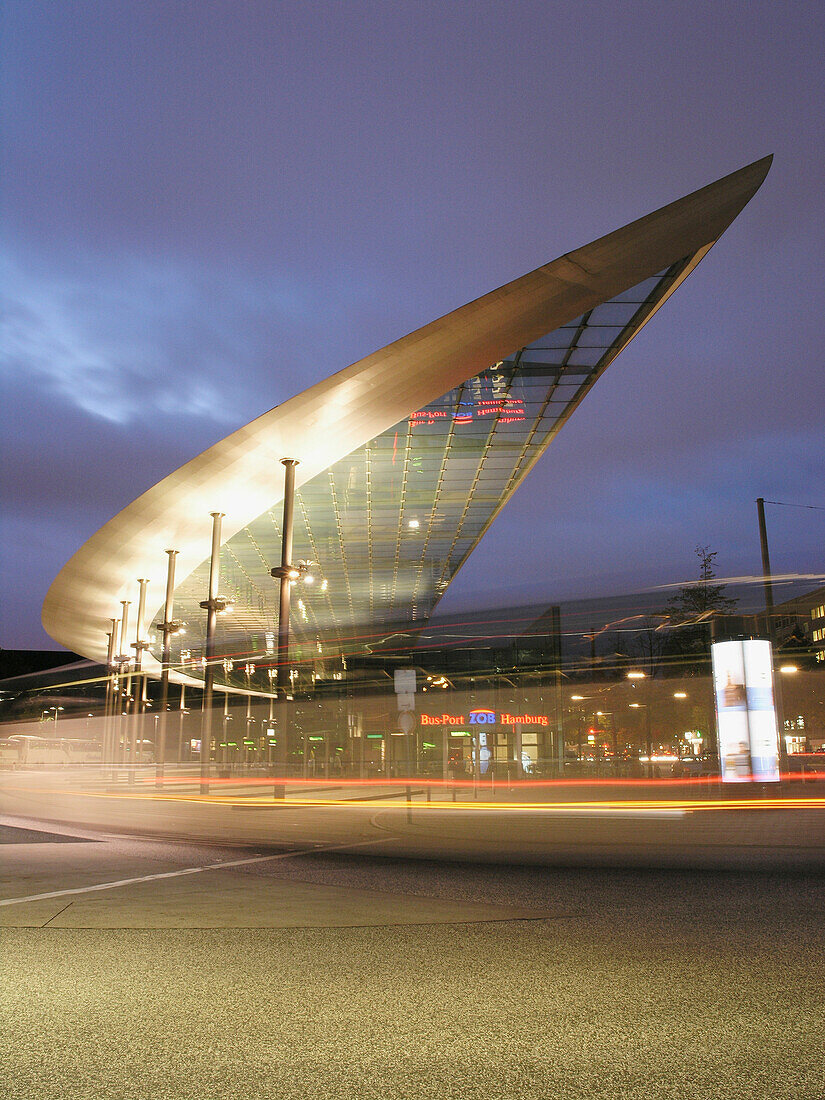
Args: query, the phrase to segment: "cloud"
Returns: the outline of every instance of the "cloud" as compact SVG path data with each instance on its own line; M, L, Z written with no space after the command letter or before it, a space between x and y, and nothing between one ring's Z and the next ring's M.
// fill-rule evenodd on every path
M312 341L305 338L305 329L322 310L325 289L272 278L263 281L213 268L139 259L88 258L46 266L41 263L25 264L9 253L0 264L6 296L2 337L4 354L0 367L4 380L39 387L97 419L124 426L149 420L155 414L210 420L229 429L272 406L289 393L297 366L304 377L313 370L304 360Z

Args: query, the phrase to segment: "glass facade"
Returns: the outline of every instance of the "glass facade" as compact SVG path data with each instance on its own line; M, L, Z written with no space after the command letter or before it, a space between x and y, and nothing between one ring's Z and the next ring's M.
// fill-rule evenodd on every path
M292 650L296 660L319 660L364 649L372 638L425 620L494 517L601 374L660 303L689 261L684 259L503 359L353 451L296 491L293 560L309 562L312 579L295 584L292 593ZM235 602L231 615L221 619L218 647L226 657L274 657L278 615L278 582L270 577L270 568L281 561L281 505L277 504L229 539L222 548L220 592ZM205 616L199 605L207 593L209 562L205 561L176 588L175 617L187 621L187 633L175 663L196 675L204 643Z

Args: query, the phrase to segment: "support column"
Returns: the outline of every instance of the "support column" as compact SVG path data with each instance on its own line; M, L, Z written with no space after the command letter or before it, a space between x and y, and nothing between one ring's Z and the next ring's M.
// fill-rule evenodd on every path
M131 646L135 650L134 665L134 697L131 709L130 751L131 765L129 773L130 784L135 782L135 771L138 761L138 745L143 741L142 734L142 704L143 689L142 666L142 654L147 645L143 636L143 626L145 615L146 591L149 581L145 579L139 579L139 597L135 639Z
M209 784L212 737L212 713L215 643L217 617L219 601L218 594L220 565L221 523L224 513L214 511L211 515L213 521L208 598L199 605L207 611L204 679L202 709L200 762L200 794L208 794Z
M123 722L124 710L128 713L131 688L131 676L129 670L129 659L127 654L128 618L131 601L121 600L122 609L119 654L118 659L121 676L116 700L117 716L116 729L119 733L119 739L122 743L122 757L125 764L127 751L126 738L128 731L128 717L126 723ZM126 677L124 682L122 675L124 669L126 669Z
M184 731L186 711L185 694L185 684L181 684L179 707L178 736L178 754L177 759L178 763L183 763L184 754L183 750L184 742ZM191 759L191 754L187 754L186 760Z
M171 637L180 632L180 624L172 622L174 595L175 566L178 550L165 550L168 556L166 589L163 622L160 627L162 638L161 667L161 694L159 708L158 741L156 748L156 785L161 785L167 753L167 720L169 689L169 676L171 657Z
M293 571L291 562L294 524L294 485L296 460L287 458L281 461L285 468L281 566L279 570L273 570L272 575L279 577L279 617L278 640L278 687L284 698L290 686L289 667L289 628L291 581L296 578L290 575Z
M107 634L107 673L102 744L102 763L107 765L114 757L111 734L113 702L115 687L114 660L116 643L118 620L113 618L111 622L111 629Z
M288 696L290 685L290 631L289 627L291 582L299 577L299 571L293 567L291 559L293 541L295 468L299 461L292 458L285 458L280 461L285 468L281 564L269 572L279 580L279 608L277 666L277 682L278 695L282 705L278 730L278 746L277 759L285 768L287 764L290 732L290 720Z

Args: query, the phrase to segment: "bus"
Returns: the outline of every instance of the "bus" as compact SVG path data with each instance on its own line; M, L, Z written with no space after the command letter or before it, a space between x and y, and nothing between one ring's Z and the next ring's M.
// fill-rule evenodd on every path
M102 759L102 744L98 741L87 739L61 738L49 738L33 735L16 734L0 742L0 764L22 767L38 764L73 764L100 763Z

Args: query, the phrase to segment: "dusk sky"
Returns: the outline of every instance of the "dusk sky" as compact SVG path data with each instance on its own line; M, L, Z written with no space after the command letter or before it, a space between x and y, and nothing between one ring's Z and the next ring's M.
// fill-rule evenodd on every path
M711 545L723 576L754 575L760 567L755 497L815 507L766 509L774 571L813 574L825 571L825 377L823 349L823 37L825 6L817 2L413 2L114 2L6 0L2 22L2 253L3 507L0 647L56 648L40 627L40 608L51 579L85 539L145 489L228 433L298 391L452 309L770 152L776 157L763 187L693 275L596 385L459 575L444 608L514 599L607 595L696 577L696 543Z

